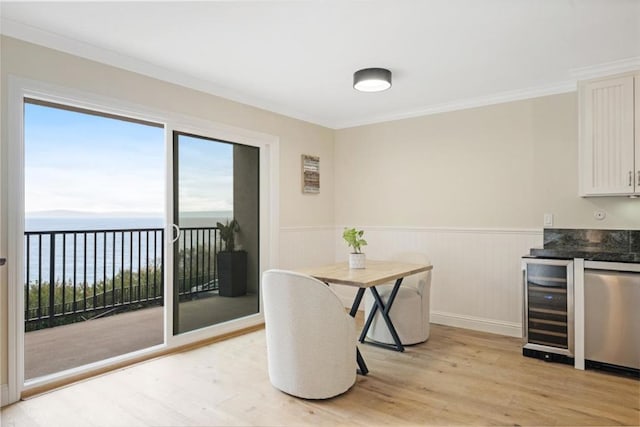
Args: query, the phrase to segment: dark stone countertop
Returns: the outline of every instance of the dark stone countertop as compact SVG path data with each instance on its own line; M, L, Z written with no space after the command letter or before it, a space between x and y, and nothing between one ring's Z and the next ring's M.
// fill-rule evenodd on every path
M580 258L591 261L615 262L636 263L640 263L640 253L628 252L614 252L598 251L590 248L544 249L534 249L536 248L530 250L530 255L535 257L567 259Z
M578 258L592 261L615 262L640 263L640 230L603 230L581 229L544 229L544 247L531 249L530 255L536 257L569 259Z

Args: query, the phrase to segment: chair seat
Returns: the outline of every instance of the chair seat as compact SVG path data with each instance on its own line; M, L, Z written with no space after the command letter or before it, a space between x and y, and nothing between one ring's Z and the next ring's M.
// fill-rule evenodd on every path
M409 345L421 343L427 341L430 334L429 313L431 271L407 277L399 288L390 311L389 316L403 345ZM366 335L369 340L387 344L395 344L384 318L377 312ZM394 285L380 285L375 287L386 306ZM374 297L367 291L365 299L365 319L367 319L374 305ZM429 263L423 256L409 256L405 255L394 259L401 261L423 263Z

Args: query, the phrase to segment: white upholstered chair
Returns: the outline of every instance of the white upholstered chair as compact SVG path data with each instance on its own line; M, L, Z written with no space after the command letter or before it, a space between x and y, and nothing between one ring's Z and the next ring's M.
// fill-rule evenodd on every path
M430 302L431 270L413 275L404 278L389 313L390 318L403 345L417 344L428 340L430 332L429 318L430 314ZM391 334L379 311L377 311L373 321L367 333L367 338L374 341L387 344L395 344ZM418 253L403 253L392 257L395 261L411 263L431 264L425 254ZM376 286L384 303L386 304L394 284ZM365 298L365 319L367 319L374 304L373 298L368 291Z
M356 336L354 319L346 313L343 303L327 285L312 277L284 270L270 270L263 274L262 287L264 308L269 378L273 386L289 394L308 399L324 399L338 395L346 391L356 382Z

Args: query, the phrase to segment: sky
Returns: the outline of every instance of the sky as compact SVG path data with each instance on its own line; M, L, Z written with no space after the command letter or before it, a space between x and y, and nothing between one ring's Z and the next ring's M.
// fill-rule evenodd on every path
M26 103L25 108L25 210L29 216L42 211L60 210L112 215L122 213L150 214L162 216L165 204L165 166L164 129L130 122ZM232 144L190 137L179 136L179 189L181 211L210 211L233 210Z

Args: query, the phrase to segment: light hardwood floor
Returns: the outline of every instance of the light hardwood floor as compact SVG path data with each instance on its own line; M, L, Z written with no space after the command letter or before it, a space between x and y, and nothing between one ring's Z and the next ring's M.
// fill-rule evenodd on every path
M436 325L432 325L431 339L426 343L408 348L404 354L368 345L360 346L371 372L367 377L358 376L356 384L346 394L324 401L303 400L282 393L271 386L268 380L264 329L189 351L149 361L38 396L3 409L2 427L59 426L127 426L160 425L166 426L257 425L299 426L304 425L404 426L417 425L532 425L556 426L640 425L640 384L638 380L592 371L578 371L567 365L556 364L523 357L519 339Z

